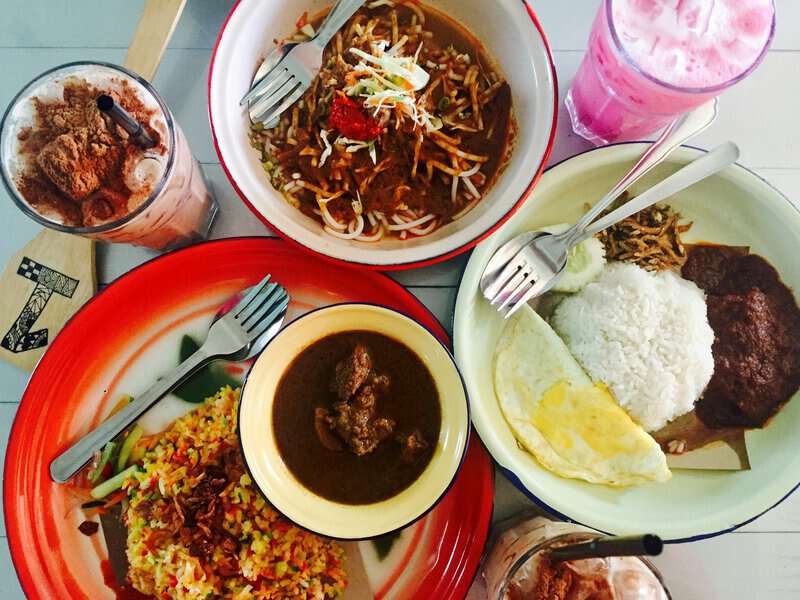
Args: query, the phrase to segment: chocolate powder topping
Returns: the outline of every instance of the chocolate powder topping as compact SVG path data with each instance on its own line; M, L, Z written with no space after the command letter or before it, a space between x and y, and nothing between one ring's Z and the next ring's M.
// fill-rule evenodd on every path
M160 134L149 124L156 111L146 107L132 86L125 80L113 80L115 90L102 89L74 76L63 83L63 100L52 100L36 97L32 99L35 113L33 126L24 129L18 134L19 148L28 165L15 182L20 193L34 210L50 218L55 218L70 226L93 226L120 219L134 208L129 201L134 193L126 183L129 172L138 162L144 152L129 139L129 134L96 108L96 99L101 93L109 94L141 123L158 144L151 151L162 155L166 149ZM142 197L142 190L137 190L138 197Z

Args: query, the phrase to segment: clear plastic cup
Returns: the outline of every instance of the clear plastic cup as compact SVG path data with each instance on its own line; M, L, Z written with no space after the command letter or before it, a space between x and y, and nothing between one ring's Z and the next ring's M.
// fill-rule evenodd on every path
M664 127L677 116L710 100L751 73L766 55L775 30L774 0L685 0L678 2L663 0L603 0L595 19L587 50L566 98L566 103L574 131L596 145L640 139Z
M36 78L23 88L10 104L0 126L0 156L2 179L12 199L25 214L42 225L59 231L110 242L128 243L160 250L167 250L206 239L218 210L217 201L209 194L202 170L192 154L184 134L164 101L147 81L123 67L101 62L74 62L51 69ZM55 214L43 214L29 204L16 185L20 167L18 136L21 130L31 122L32 100L36 96L57 97L59 85L70 78L85 79L100 88L108 80L125 81L145 105L155 113L150 123L163 137L162 153L149 153L133 171L155 172L155 180L149 181L140 198L129 201L130 211L115 220L89 226L70 226L59 220Z
M590 541L603 536L596 532L574 524L554 521L538 516L523 515L506 523L504 529L497 538L483 565L483 574L486 585L486 596L488 600L526 600L530 598L546 598L545 593L540 587L544 579L555 577L556 572L547 558L548 552L559 546ZM594 559L570 561L569 567L574 595L566 595L567 600L578 597L610 597L620 600L671 600L671 596L657 570L648 560L642 557L616 557L611 559Z

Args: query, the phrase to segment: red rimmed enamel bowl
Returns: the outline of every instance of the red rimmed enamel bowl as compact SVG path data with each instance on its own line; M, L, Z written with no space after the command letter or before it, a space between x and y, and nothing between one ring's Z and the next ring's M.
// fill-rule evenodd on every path
M112 572L102 531L88 538L77 530L85 517L79 506L85 499L73 488L51 482L47 466L60 451L106 417L121 395L141 393L155 378L177 365L189 338L201 342L214 315L235 293L257 282L267 271L292 294L288 320L325 305L359 301L383 305L413 317L446 343L446 334L433 316L412 295L386 276L327 265L274 239L242 238L200 244L156 259L118 279L86 305L62 330L34 371L15 418L6 456L3 498L7 533L12 559L28 599L114 600L120 591ZM386 539L343 544L351 582L343 599L463 598L477 570L492 514L493 470L489 458L475 437L453 486L430 514ZM170 421L197 405L169 395L140 422L149 434L164 430ZM202 398L219 385L218 380L240 380L250 365L216 363L214 381L198 395ZM202 383L193 377L193 387Z
M557 88L555 70L547 41L533 11L525 0L430 0L424 3L458 21L480 41L510 83L517 127L514 146L508 166L482 200L467 214L427 235L403 240L385 238L376 244L340 239L325 233L318 222L304 215L288 203L283 195L272 187L248 138L250 122L239 101L249 88L255 69L277 39L282 39L293 33L296 20L305 12L316 14L330 2L323 0L239 0L231 12L220 34L212 58L209 79L209 115L217 153L232 184L257 217L273 228L283 237L327 259L377 269L407 269L435 263L465 252L502 225L525 200L539 178L552 148L557 110Z

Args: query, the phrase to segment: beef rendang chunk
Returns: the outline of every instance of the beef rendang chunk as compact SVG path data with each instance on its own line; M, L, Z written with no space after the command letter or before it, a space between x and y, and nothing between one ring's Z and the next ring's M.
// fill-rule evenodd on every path
M693 281L707 293L708 318L715 335L712 351L715 363L713 376L696 407L696 414L705 425L711 428L739 427L744 428L763 427L797 391L800 384L800 313L792 291L782 283L776 270L764 259L735 248L711 245L697 245L690 248L688 260L682 271L683 277Z
M431 374L418 356L402 343L382 334L366 331L349 331L331 335L315 342L297 356L284 373L278 385L273 408L273 431L279 451L291 473L308 489L330 500L348 504L366 504L384 500L399 493L415 481L430 462L438 440L441 423L441 411L438 392Z
M379 444L394 432L395 420L377 415L377 407L378 397L384 394L389 388L391 380L387 375L378 375L372 368L372 359L367 348L358 343L351 354L337 364L334 377L331 383L331 390L337 393L339 400L333 404L334 413L330 414L325 408L318 408L315 412L315 420L322 417L325 423L356 455L361 456L375 450ZM317 428L323 444L327 446L329 437Z

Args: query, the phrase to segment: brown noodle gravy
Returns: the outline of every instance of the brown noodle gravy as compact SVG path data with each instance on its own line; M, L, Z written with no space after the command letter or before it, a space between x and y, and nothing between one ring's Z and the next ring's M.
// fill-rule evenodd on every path
M417 3L397 1L396 5L360 9L325 50L322 70L300 101L283 115L277 127L268 131L255 125L250 141L259 150L274 187L304 214L320 222L329 234L341 236L352 233L351 226L361 218L364 232L354 239L372 243L386 236L409 237L424 235L470 211L486 194L508 162L513 147L514 127L511 90L480 42L454 20L440 12ZM417 64L431 76L427 85L414 93L416 100L433 117L442 119L443 125L439 131L429 131L398 109L363 109L364 115L384 130L374 139L375 161L366 149L347 151L348 146L335 143L340 133L329 119L338 95L344 95L345 81L361 59L349 52L352 46L369 53L371 41L353 33L355 22L362 31L375 20L374 37L395 42L392 21L396 15L398 36L410 38L399 55L411 57L422 44ZM323 131L332 145L332 153L323 160L326 145L322 138ZM346 96L361 105L365 98ZM331 219L342 228L332 228ZM421 220L418 226L402 228ZM310 24L319 26L318 17Z

